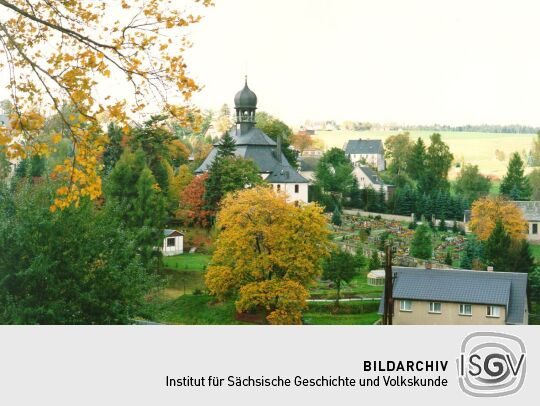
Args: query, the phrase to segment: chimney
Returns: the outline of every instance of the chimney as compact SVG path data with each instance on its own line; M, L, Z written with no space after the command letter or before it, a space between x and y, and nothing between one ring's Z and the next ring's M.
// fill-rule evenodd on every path
M281 135L278 135L277 137L276 156L277 159L280 164L282 160L281 155L282 157L282 144Z
M488 266L487 269L488 272L493 272L494 271L494 267L492 266Z

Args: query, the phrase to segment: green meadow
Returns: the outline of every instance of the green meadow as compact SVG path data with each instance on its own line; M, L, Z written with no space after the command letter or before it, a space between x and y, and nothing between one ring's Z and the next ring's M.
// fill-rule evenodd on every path
M447 132L441 131L440 133L444 142L448 144L457 162L463 162L479 166L481 172L487 175L491 175L496 178L502 178L506 171L510 155L514 152L530 151L535 134L510 134L475 132ZM353 131L340 130L336 131L317 131L315 137L323 141L326 149L334 147L342 148L349 139L380 139L384 140L392 135L397 134L401 131ZM409 131L411 139L415 140L420 137L429 144L429 138L433 131ZM497 159L495 150L504 151L504 160ZM450 174L450 178L454 178L460 169L454 166Z

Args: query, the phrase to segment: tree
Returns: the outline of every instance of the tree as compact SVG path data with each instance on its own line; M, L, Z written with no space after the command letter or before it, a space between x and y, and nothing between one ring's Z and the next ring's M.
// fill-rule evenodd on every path
M510 250L509 255L509 271L514 272L518 272L530 274L535 270L535 263L534 258L531 252L530 245L526 239L518 241L513 241Z
M254 161L235 156L229 156L221 157L218 150L218 155L214 161L208 172L208 177L205 183L205 192L204 199L207 204L207 209L216 212L220 202L227 193L262 184L264 181L259 174L259 170Z
M506 175L503 178L500 185L500 193L505 196L514 200L529 200L531 195L531 189L528 178L524 176L524 164L518 152L513 153L509 162Z
M391 173L398 176L404 174L407 169L407 161L410 155L412 145L410 139L409 134L408 132L402 133L388 137L385 142L385 156L390 162L387 169Z
M234 156L236 148L236 143L234 139L230 133L226 131L223 135L217 147L217 158L224 158L230 156Z
M487 195L491 187L491 183L490 179L480 174L477 165L472 165L466 164L461 170L454 185L455 192L465 198L470 202L473 202L479 198Z
M231 116L231 112L229 107L227 104L223 104L221 108L218 116L216 120L216 128L218 132L224 133L228 132L233 125L233 121Z
M503 223L501 219L497 219L495 226L485 243L485 257L489 265L493 266L496 271L509 271L509 251L511 246L512 240L510 236L506 231Z
M536 168L532 171L531 171L527 177L529 183L531 187L531 200L536 201L540 200L540 169Z
M425 145L423 140L419 137L412 147L408 156L407 163L407 172L410 177L415 181L419 181L424 178L425 173L426 169L426 150Z
M216 225L219 232L215 245L215 250L205 277L206 284L211 294L222 300L229 298L235 298L237 311L265 311L267 321L272 324L298 324L301 320L301 310L305 307L308 295L307 286L315 281L322 271L321 260L328 256L332 246L326 221L321 208L313 204L297 206L287 203L285 197L266 186L259 186L254 188L237 191L226 196L223 201Z
M101 183L99 173L99 159L107 140L101 133L98 116L105 114L128 129L129 114L135 114L145 108L145 101L159 102L162 108L183 121L189 108L171 105L167 100L177 95L182 101L187 101L198 88L194 80L188 77L184 53L189 44L186 37L186 28L199 21L201 8L211 4L210 0L191 2L192 6L172 6L166 2L139 0L122 1L120 13L117 2L90 2L79 0L67 2L0 0L0 37L5 51L3 55L10 74L5 83L10 86L10 97L14 111L12 115L13 131L9 134L0 129L0 142L18 157L35 153L43 153L48 147L39 141L36 135L44 125L44 119L37 111L36 106L59 113L66 125L67 135L75 146L73 159L54 167L54 175L67 189L55 199L54 208L64 208L86 196L96 200L101 194ZM117 82L128 82L133 90L133 98L115 97L115 90L100 93L98 84L113 86ZM77 124L61 111L63 100L72 104L83 125ZM176 44L172 44L172 38L178 39Z
M124 134L121 127L114 123L109 123L107 130L108 142L105 148L102 159L103 161L103 172L106 176L110 173L119 159L123 152L122 142Z
M212 211L207 209L207 203L204 199L205 193L205 183L208 177L208 173L202 174L204 175L195 176L191 182L180 194L180 206L176 213L176 218L183 222L187 226L193 226L206 227L210 226L212 218L214 214Z
M431 233L429 228L424 224L420 224L416 229L413 238L411 242L411 252L412 256L423 259L430 259L432 256L432 246Z
M154 176L146 164L143 151L133 152L125 151L107 179L106 190L106 208L111 217L115 216L122 225L133 233L138 253L145 269L149 269L156 265L160 257L159 251L154 250L161 240L166 218L164 196Z
M56 185L44 182L37 185L21 185L13 195L5 194L0 199L0 298L0 324L125 324L138 315L147 295L156 284L156 278L144 268L137 249L136 236L106 210L96 210L85 198L78 207L72 207L52 213L49 208Z
M282 121L265 112L258 112L256 115L256 126L272 139L277 142L278 137L281 137L282 143L282 152L287 160L293 167L297 167L297 153L290 148L293 133L290 127L288 126Z
M540 131L538 131L536 136L533 140L533 143L531 153L530 152L531 158L532 163L531 161L532 166L540 166Z
M499 196L500 197L487 197L481 198L473 203L471 210L471 215L470 228L481 241L487 240L495 227L497 221L501 221L506 231L512 239L521 240L525 238L525 233L527 229L528 225L524 218L520 209L513 203Z
M336 207L333 212L331 220L333 225L337 226L341 226L342 224L342 220L340 211L338 207Z
M178 208L179 202L181 192L190 184L193 179L195 175L191 171L188 165L184 164L178 168L177 174L172 173L172 177L169 181L169 200L170 206L175 208L175 212Z
M452 266L453 262L452 255L449 249L446 253L444 263L447 265Z
M453 156L447 144L443 142L440 134L435 133L430 136L431 143L427 149L425 171L422 178L419 181L419 187L420 191L428 194L437 191L448 191L449 187L448 176L448 172L452 164Z
M378 251L373 249L372 254L369 260L369 270L371 270L380 269L382 265L380 260Z
M359 272L358 268L359 266L357 258L348 252L338 249L331 252L330 257L325 260L323 264L323 269L322 278L325 280L329 280L333 282L336 288L336 306L339 306L341 287L343 283L349 283Z
M315 172L316 183L321 186L324 192L336 194L343 196L349 194L354 184L353 165L342 150L338 148L332 148L322 156L317 165Z
M307 149L308 149L313 146L313 138L308 134L304 131L305 132L298 132L291 137L291 145L295 148L301 153Z

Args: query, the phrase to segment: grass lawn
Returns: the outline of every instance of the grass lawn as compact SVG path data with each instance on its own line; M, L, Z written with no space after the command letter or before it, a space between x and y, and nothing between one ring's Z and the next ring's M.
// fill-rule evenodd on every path
M165 267L173 269L192 270L204 270L209 262L211 257L209 255L197 253L186 253L180 255L163 257L163 260Z
M162 297L169 299L175 299L184 294L191 294L197 290L203 291L205 289L204 278L204 272L199 270L184 270L167 268L159 272L161 275L165 277L167 281L162 293Z
M341 297L345 298L354 297L380 297L383 287L381 286L371 286L367 284L367 275L369 271L363 270L348 284L342 286L341 293ZM336 292L335 288L330 288L327 282L319 281L316 286L310 288L310 292L311 298L324 299L334 299L336 296Z
M530 247L531 253L536 260L539 261L540 261L540 245L532 244L530 244Z
M147 307L144 317L150 320L162 323L169 324L204 325L216 325L243 324L235 319L235 310L234 303L230 302L217 304L213 303L214 299L210 296L206 295L184 295L172 300L165 300L157 298L151 303Z
M306 312L304 315L304 323L312 325L373 325L381 316L376 313L376 312L360 314L344 314L312 313Z

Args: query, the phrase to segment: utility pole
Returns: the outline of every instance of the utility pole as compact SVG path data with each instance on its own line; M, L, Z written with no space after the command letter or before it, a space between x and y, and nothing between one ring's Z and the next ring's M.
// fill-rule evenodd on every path
M392 325L393 307L393 283L392 260L392 245L388 243L385 247L385 278L384 301L383 325Z

